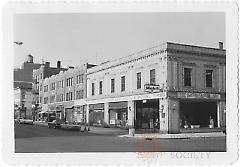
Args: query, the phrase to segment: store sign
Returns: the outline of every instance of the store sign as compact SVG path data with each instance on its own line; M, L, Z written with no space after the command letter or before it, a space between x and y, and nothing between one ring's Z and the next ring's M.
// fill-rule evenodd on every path
M182 92L178 92L177 94L177 98L191 98L196 99L194 98L199 99L220 99L220 95L218 94L201 93L196 93Z
M153 93L162 92L163 91L160 87L160 85L159 85L145 84L144 87L145 91L148 92Z

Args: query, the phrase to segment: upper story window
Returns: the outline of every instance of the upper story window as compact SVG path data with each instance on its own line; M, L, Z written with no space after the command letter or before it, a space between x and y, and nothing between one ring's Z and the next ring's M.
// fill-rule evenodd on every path
M93 82L92 84L92 96L94 96L95 92L95 86Z
M44 92L47 92L48 90L48 85L44 86Z
M114 93L115 91L115 79L111 79L111 93Z
M72 78L67 78L67 86L72 86L73 82L73 78L71 77Z
M155 69L151 69L153 70L150 70L150 83L151 85L155 85L156 81L155 73Z
M61 84L61 88L65 87L64 86L64 81L62 79Z
M73 98L72 93L73 92L69 92L67 93L66 94L66 101L69 101L73 100L72 96Z
M55 101L55 95L51 95L53 96L50 96L50 103L54 103Z
M83 74L79 74L81 75L77 75L76 80L77 78L77 84L83 83Z
M121 79L121 90L122 92L125 91L125 76L122 76Z
M45 97L44 100L44 104L47 104L48 102L48 97Z
M205 80L206 88L212 88L213 86L213 70L205 70Z
M55 90L55 83L51 83L51 90Z
M43 73L40 74L40 79L43 79Z
M137 89L141 89L141 72L138 72L137 75Z
M192 80L192 68L184 68L184 86L192 86L192 82L191 84Z
M99 93L101 96L102 92L102 88L103 84L102 86L103 81L100 81L99 84Z
M76 99L83 99L84 91L82 90L78 90L80 91L76 91Z

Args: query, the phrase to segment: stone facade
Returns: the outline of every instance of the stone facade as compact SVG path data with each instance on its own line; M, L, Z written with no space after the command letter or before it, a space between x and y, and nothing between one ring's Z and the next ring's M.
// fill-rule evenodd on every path
M194 46L166 42L168 43L163 44L111 62L107 62L87 70L87 105L104 104L103 113L104 111L104 124L114 123L109 116L110 112L109 105L112 103L127 102L125 113L127 117L127 124L123 125L133 126L139 129L153 129L156 121L156 128L165 133L179 133L181 128L183 128L183 121L188 122L188 127L194 127L199 124L204 127L207 126L208 116L213 118L215 122L214 126L220 128L225 124L223 113L226 101L225 97L226 91L226 51L222 49ZM198 113L190 112L194 109L190 108L192 102L204 110L204 117L199 120L196 119ZM208 112L205 106L212 108L217 108ZM118 115L115 121L121 119ZM122 77L124 77L124 83L122 83ZM100 82L102 82L102 88L100 88ZM91 112L87 109L87 115ZM116 112L121 115L121 111ZM124 90L121 89L124 84Z

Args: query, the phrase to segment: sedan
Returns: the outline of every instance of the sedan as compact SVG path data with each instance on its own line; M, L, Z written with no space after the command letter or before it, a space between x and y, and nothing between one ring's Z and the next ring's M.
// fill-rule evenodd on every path
M61 124L61 129L66 130L73 130L80 131L81 130L81 126L80 125L68 124Z
M56 120L51 121L53 122L48 122L48 126L49 128L53 127L54 129L59 128L61 128L61 122Z
M33 125L33 120L29 119L19 119L19 123L22 124L29 124Z

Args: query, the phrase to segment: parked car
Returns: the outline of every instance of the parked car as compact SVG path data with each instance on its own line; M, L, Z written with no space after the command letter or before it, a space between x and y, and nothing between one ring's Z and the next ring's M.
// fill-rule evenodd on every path
M23 119L19 119L19 123L22 124L29 124L33 125L33 120L29 119L21 118Z
M61 124L61 129L66 130L72 130L81 131L81 126L80 125L68 124Z
M24 118L21 117L19 117L15 119L14 120L15 123L20 123L20 120Z
M48 122L48 128L49 128L53 127L54 129L59 128L61 128L61 121L53 120L52 122Z

